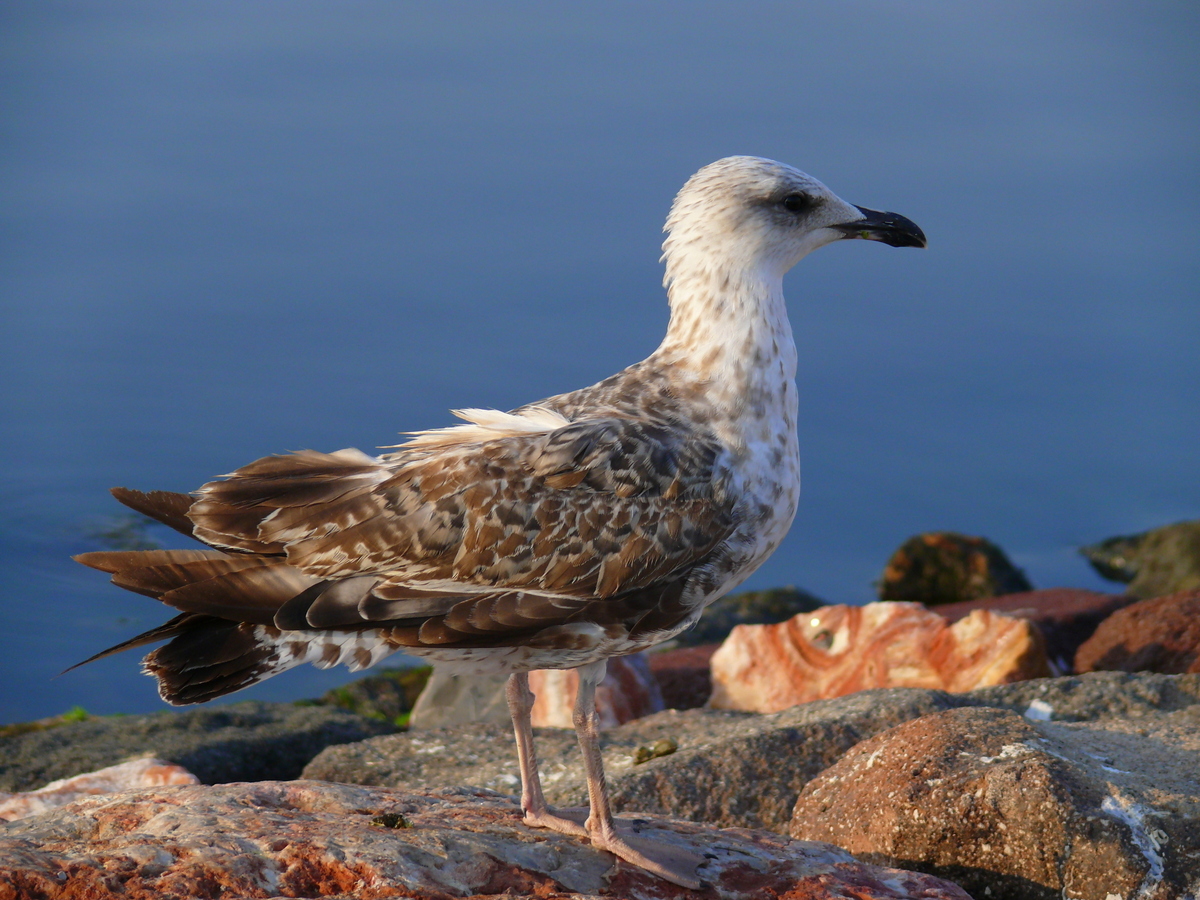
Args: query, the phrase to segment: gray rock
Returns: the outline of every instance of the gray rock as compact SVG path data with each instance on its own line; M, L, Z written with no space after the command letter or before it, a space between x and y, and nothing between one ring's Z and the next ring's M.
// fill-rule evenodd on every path
M245 702L232 705L147 715L101 717L0 738L0 791L13 792L35 789L51 781L97 770L135 756L151 755L181 765L207 783L295 778L312 758L329 745L352 742L395 731L394 726L330 707L257 702Z
M510 717L504 690L508 675L453 675L436 666L415 703L408 723L411 730L424 730L473 724L494 724L509 723Z
M1097 672L1062 678L1039 679L1008 685L989 687L959 695L965 701L962 705L988 706L1011 710L1031 718L1067 722L1084 722L1112 719L1137 719L1152 713L1187 709L1200 705L1200 676L1115 672Z
M801 705L770 715L703 709L662 712L603 732L600 741L615 807L674 816L722 826L760 827L786 833L796 799L805 785L860 741L912 718L961 706L985 706L1043 715L1057 721L1085 721L1104 716L1136 717L1153 711L1190 708L1200 704L1200 676L1098 673L1068 678L1043 679L959 694L917 689L881 689ZM303 777L353 783L424 788L466 784L514 793L519 783L515 752L508 725L474 725L386 736L326 749L305 768ZM586 793L575 735L569 730L537 729L537 751L549 802L566 806L586 804ZM637 749L670 738L679 746L675 753L636 764Z
M1012 900L1069 896L1078 900L1106 900L1115 896L1155 900L1182 898L1200 888L1200 704L1179 709L1145 711L1139 716L1061 723L1025 719L1009 711L983 708L950 710L905 723L860 744L806 786L796 805L790 833L799 839L830 841L872 863L914 868L954 880L978 897Z
M1080 551L1102 577L1129 584L1128 593L1138 598L1150 598L1200 588L1200 519L1177 523L1137 534L1110 538L1093 545L1082 547Z

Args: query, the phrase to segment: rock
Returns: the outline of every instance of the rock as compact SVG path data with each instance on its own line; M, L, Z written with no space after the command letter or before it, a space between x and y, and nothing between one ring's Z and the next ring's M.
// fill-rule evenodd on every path
M711 659L713 691L709 704L715 708L773 712L798 704L877 687L920 687L959 691L1050 675L1040 632L1027 621L978 609L954 624L916 603L878 603L860 607L828 606L777 625L737 626Z
M784 587L757 591L747 591L719 598L708 606L695 626L677 637L674 642L680 646L694 646L722 642L735 626L741 624L773 624L784 621L798 614L811 611L826 605L824 601L805 591L792 587Z
M63 806L81 797L115 792L130 789L171 785L197 784L200 780L186 769L160 759L144 758L130 761L96 771L53 782L35 791L12 794L0 794L0 819L9 821Z
M600 727L606 729L665 709L663 699L644 652L626 656L610 658L607 662L605 679L596 687L595 702ZM530 672L530 687L536 697L531 714L532 724L536 727L573 728L573 713L579 682L578 670L537 670Z
M1138 602L1117 611L1102 622L1095 632L1079 649L1075 657L1075 669L1081 672L1101 670L1146 671L1165 673L1200 673L1200 590L1192 590Z
M1151 714L1189 709L1200 704L1200 677L1192 675L1170 676L1140 673L1096 672L1077 676L1035 680L977 690L964 695L952 695L966 706L983 706L1011 710L1032 719L1040 715L1058 722L1088 722L1113 719L1137 719Z
M115 764L134 756L152 755L182 765L206 783L298 777L305 764L329 745L352 742L395 731L394 726L330 708L278 703L244 702L236 704L146 715L102 717L0 738L0 791L32 790L53 781Z
M713 710L666 711L602 732L600 741L610 791L616 810L635 809L723 826L762 827L785 832L795 799L804 784L864 737L924 713L947 708L946 695L921 691L876 691L794 708L773 716ZM464 784L506 792L519 791L519 774L511 729L502 725L480 724L428 731L412 731L328 749L307 766L303 777L340 782L428 789ZM574 733L561 729L535 729L535 740L543 786L550 802L561 806L586 806L587 795L578 745ZM638 749L666 740L675 741L677 751L637 764Z
M918 716L962 706L985 706L1023 713L1036 705L1057 721L1085 721L1101 716L1139 716L1151 711L1186 709L1200 704L1200 676L1171 676L1109 672L1069 678L1042 679L959 694L917 689L880 689L801 705L770 715L707 709L669 710L603 732L600 745L616 809L634 809L727 827L765 828L786 833L796 799L803 787L859 741ZM421 789L467 784L512 793L519 785L515 748L508 726L472 725L426 732L409 732L326 749L305 769L304 778ZM575 735L562 729L537 729L535 746L549 802L568 807L588 802ZM638 747L652 747L659 740L675 740L677 752L636 764Z
M1133 598L1126 595L1100 593L1074 588L1059 588L1033 591L959 603L939 605L933 610L953 623L977 609L983 609L1029 620L1038 626L1045 640L1048 657L1057 674L1071 674L1074 670L1074 659L1079 646L1091 636L1101 622L1116 610L1133 602Z
M315 704L333 706L365 717L388 722L398 727L407 725L409 715L429 679L431 671L429 665L416 667L379 669L372 674L326 692Z
M101 718L88 713L81 707L77 706L60 715L30 721L0 725L0 739L26 733L51 729L67 724L92 720Z
M416 703L409 721L409 728L423 730L475 723L508 724L510 719L505 692L508 675L451 675L435 666L433 673ZM607 728L664 708L662 696L643 653L609 659L605 678L596 688L596 705L603 727ZM579 677L574 670L537 670L530 673L530 685L537 698L531 716L534 726L572 728L572 713Z
M970 900L960 888L934 877L863 864L833 846L793 841L772 833L729 830L648 817L641 819L640 833L710 857L700 872L710 887L698 893L675 887L591 847L585 840L525 827L513 798L471 788L427 793L301 781L157 789L79 801L70 807L9 825L0 835L0 898L119 898L150 900L167 896L197 898L256 896L368 898L397 897L562 896L567 891L576 900L618 897L636 900L700 897L752 900L763 897Z
M1128 593L1135 597L1152 598L1188 590L1200 589L1200 520L1181 522L1133 535L1113 537L1094 545L1083 547L1080 551L1102 577L1129 584Z
M1200 885L1200 787L1195 760L1200 756L1200 705L1169 712L1147 712L1135 719L1104 719L1072 724L1032 721L998 709L954 709L909 721L859 744L805 787L796 804L790 834L801 839L830 841L871 862L904 865L955 880L978 898L1107 900L1115 896L1153 900L1180 898Z
M409 729L424 730L476 723L508 723L510 718L504 690L507 675L456 675L436 666L416 702L409 720Z
M910 537L889 559L878 587L879 598L883 601L917 602L932 605L968 601L1006 594L1031 591L1032 587L1023 572L1012 564L1001 548L984 538L948 532L931 532Z
M710 666L711 657L719 645L714 643L648 652L650 669L658 683L665 707L669 709L690 709L704 706L708 701L712 691L712 682Z

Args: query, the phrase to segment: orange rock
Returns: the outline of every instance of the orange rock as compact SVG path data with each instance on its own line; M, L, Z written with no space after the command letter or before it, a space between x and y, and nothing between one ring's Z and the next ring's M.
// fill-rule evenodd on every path
M199 779L182 767L159 759L145 758L130 761L88 773L52 782L35 791L12 794L0 794L0 820L14 820L69 804L80 798L132 789L174 785L190 785L199 783Z
M601 728L610 728L664 709L663 698L656 680L643 653L608 659L606 677L596 688L596 708ZM577 671L573 670L535 670L530 672L530 687L536 697L531 716L534 727L552 727L573 728L572 715L579 682Z
M1146 671L1170 674L1200 673L1200 590L1188 590L1164 596L1143 600L1118 610L1103 621L1089 639L1079 647L1075 657L1075 669L1080 672L1107 670Z
M950 626L944 618L916 603L881 602L859 607L840 605L828 606L775 625L736 626L712 659L713 689L710 707L772 713L808 701L835 697L870 688L914 687L961 691L1051 675L1039 630L1026 620L979 609Z

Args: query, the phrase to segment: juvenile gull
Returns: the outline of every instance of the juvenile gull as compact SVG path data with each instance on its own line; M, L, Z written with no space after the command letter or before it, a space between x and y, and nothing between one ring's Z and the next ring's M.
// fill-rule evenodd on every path
M469 409L455 413L470 424L419 432L378 458L353 449L268 456L187 494L114 489L120 502L204 543L208 549L98 552L75 558L113 575L112 583L159 600L181 614L92 658L170 638L143 661L167 703L200 703L240 689L303 662L363 670L399 649L465 673L505 672L522 779L522 804L527 824L590 837L593 844L681 886L696 888L702 859L638 836L611 816L599 748L593 695L608 658L652 647L693 625L705 607L748 577L780 543L794 518L799 490L795 348L782 293L782 276L806 254L837 239L863 238L900 246L924 247L922 230L902 216L852 206L805 173L769 159L730 156L705 167L688 180L671 207L663 246L670 319L666 337L652 356L590 387L545 399L509 412ZM591 808L588 817L548 808L540 787L530 722L529 669L577 668L581 678L574 718L585 766Z

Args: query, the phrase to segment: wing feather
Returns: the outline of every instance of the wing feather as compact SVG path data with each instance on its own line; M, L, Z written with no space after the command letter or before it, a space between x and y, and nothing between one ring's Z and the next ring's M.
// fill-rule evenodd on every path
M193 523L187 515L194 501L190 496L173 492L159 491L145 492L119 487L111 490L112 495L124 505L165 525L189 537L193 536Z
M682 587L693 568L704 564L737 523L726 493L719 442L701 429L681 430L664 423L614 415L563 424L547 413L530 429L485 428L491 439L422 440L379 459L349 449L328 454L309 451L259 460L199 489L194 502L182 495L130 493L123 501L155 509L160 520L177 519L184 509L196 536L221 550L86 555L81 562L112 572L120 585L155 597L185 614L292 631L386 628L393 643L409 646L510 646L535 639L539 646L582 646L599 635L664 630L689 615ZM243 632L215 625L187 628L188 642L208 633L253 656ZM209 655L209 690L247 674L232 663L226 672L219 653Z
M506 591L555 592L578 598L610 597L670 578L677 570L694 565L729 535L735 524L730 504L725 502L717 441L698 429L682 435L670 425L613 416L570 423L560 428L475 443L463 442L407 448L378 460L350 450L325 455L311 451L257 461L221 481L205 485L190 513L200 534L213 535L225 546L282 547L291 565L317 578L333 580L371 574L416 588L431 580Z

